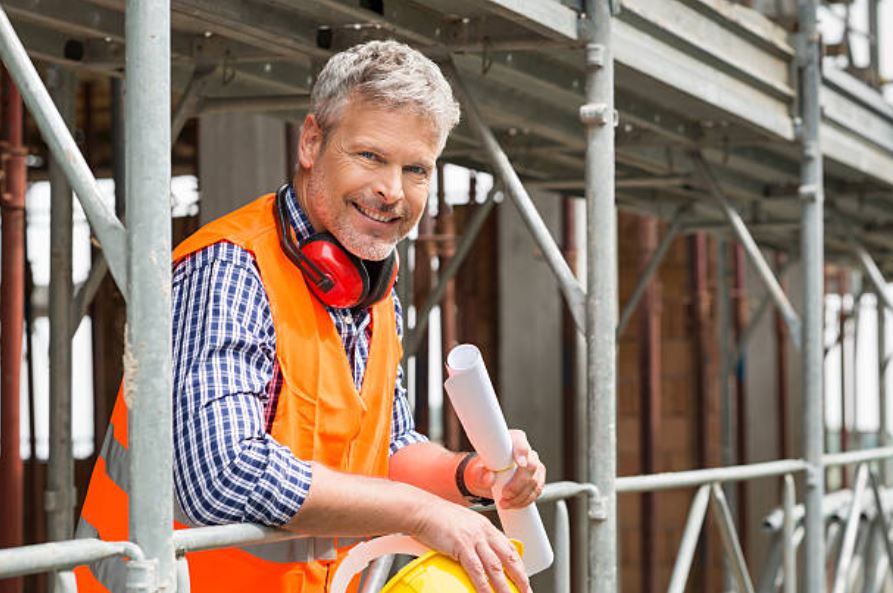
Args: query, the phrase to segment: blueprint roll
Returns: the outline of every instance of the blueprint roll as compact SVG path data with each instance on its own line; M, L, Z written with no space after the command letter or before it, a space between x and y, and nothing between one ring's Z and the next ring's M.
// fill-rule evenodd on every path
M479 350L474 345L464 344L454 348L447 357L447 369L449 377L445 383L445 389L472 445L488 469L498 472L493 494L498 502L501 497L502 489L514 474L516 467L512 458L512 445L507 425ZM549 567L552 563L554 555L535 503L521 509L502 509L497 501L497 511L506 535L523 543L524 549L523 558L527 575L533 575Z

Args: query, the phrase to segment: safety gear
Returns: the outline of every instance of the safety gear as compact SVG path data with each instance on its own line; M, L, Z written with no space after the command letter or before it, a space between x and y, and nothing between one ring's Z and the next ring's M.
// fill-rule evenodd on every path
M381 261L363 260L344 248L334 236L326 232L317 233L297 244L288 221L287 206L288 184L276 191L275 214L281 247L292 262L302 271L310 289L317 298L330 307L365 309L389 295L397 277L398 259L396 250L392 250L389 256Z
M361 391L357 392L342 342L326 309L310 292L301 274L280 249L274 214L274 194L268 194L199 230L174 250L174 262L217 242L228 241L252 253L268 298L276 335L277 359L283 382L270 433L278 442L289 447L297 458L316 461L338 471L384 477L388 471L390 427L397 367L403 353L397 333L393 298L389 296L371 307L373 333ZM342 538L305 538L296 540L187 554L192 593L233 593L258 590L267 593L322 593L327 590L334 566L356 541ZM77 535L113 541L128 540L127 409L121 386L104 444L92 474ZM124 592L125 564L117 557L76 569L79 592ZM175 528L187 527L188 519L175 508Z
M439 552L431 551L412 561L401 570L382 588L380 593L475 593L475 588L469 576L458 562ZM511 593L518 593L518 589L510 579L506 578Z
M410 536L399 534L393 534L376 538L357 545L346 555L333 577L331 593L344 593L351 578L358 574L375 560L387 555L399 554L418 557L402 569L381 589L380 593L474 593L475 589L468 575L459 563L445 555L431 550ZM523 558L524 548L520 541L512 539L512 543ZM511 580L506 578L510 591L518 593L517 588Z

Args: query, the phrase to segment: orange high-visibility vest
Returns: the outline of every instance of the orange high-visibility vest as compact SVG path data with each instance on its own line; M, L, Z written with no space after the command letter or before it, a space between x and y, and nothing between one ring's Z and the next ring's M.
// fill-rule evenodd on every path
M396 331L394 301L390 296L373 306L371 314L374 327L361 391L356 390L343 344L325 307L310 294L301 274L280 249L273 212L274 194L269 194L203 227L174 250L175 263L206 246L225 240L252 253L267 293L276 334L277 357L283 380L270 436L286 446L300 459L317 461L338 471L375 476L387 476L391 417L397 368L403 351ZM192 553L187 554L192 593L232 593L250 591L301 593L324 593L339 561L356 539L304 538L290 541ZM101 452L94 469L78 527L78 536L114 541L128 540L127 409L120 389ZM123 592L127 573L122 560L113 558L76 569L79 592ZM175 528L185 528L187 520L175 503Z

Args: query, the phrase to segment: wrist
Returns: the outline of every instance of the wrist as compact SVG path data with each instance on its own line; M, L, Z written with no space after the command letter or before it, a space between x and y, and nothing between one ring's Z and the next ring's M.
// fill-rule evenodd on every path
M470 477L474 475L475 467L480 465L481 461L476 452L469 452L462 457L456 468L455 479L457 489L462 497L471 504L482 505L488 505L493 504L493 500L489 497L490 491L481 491Z

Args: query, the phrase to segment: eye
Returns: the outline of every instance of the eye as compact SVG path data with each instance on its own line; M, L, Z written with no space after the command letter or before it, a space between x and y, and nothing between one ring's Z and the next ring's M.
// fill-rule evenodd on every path
M374 161L379 160L378 155L371 151L361 151L356 154L361 158L367 160Z
M424 167L419 165L412 165L404 167L404 171L411 174L427 178L428 174L428 170Z

